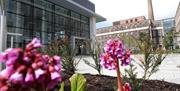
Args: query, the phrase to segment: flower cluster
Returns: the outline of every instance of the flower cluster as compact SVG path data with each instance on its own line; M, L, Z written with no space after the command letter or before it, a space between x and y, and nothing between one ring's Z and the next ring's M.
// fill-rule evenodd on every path
M105 53L102 55L101 56L101 62L102 64L106 69L113 70L117 69L117 62L114 61L119 60L121 61L121 65L124 66L129 64L131 60L130 57L131 53L128 49L128 51L126 51L124 46L122 42L123 41L117 40L110 40L112 39L108 40L104 48Z
M131 87L130 87L129 83L125 83L123 87L123 90L126 91L131 91Z
M35 89L40 88L42 89L38 91L48 90L46 89L52 89L55 85L61 81L61 60L59 56L55 56L51 57L47 55L43 55L37 51L37 48L39 48L42 46L39 40L35 38L30 42L30 43L26 45L25 51L19 48L17 48L11 49L13 48L8 49L3 53L0 54L0 61L5 63L6 67L3 71L0 72L0 91L17 91L18 87L16 86L21 86L18 88L26 88L27 91L32 91L27 89Z

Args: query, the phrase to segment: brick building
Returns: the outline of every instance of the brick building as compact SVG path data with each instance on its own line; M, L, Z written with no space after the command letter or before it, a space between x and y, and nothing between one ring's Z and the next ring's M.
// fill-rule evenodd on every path
M131 41L133 40L131 40L125 39L129 36L139 37L140 32L144 32L148 33L149 31L149 20L147 19L143 16L138 16L140 17L136 17L123 20L113 22L113 26L108 27L100 28L96 30L96 39L99 45L100 44L102 47L105 44L108 39L119 39L124 40L124 41L126 45L127 46L131 48L133 48L134 47ZM154 32L154 31L152 33L152 37L155 41L155 42L158 46L162 46L163 45L162 41L163 43L162 37L164 34L163 30L163 26L162 21L153 21L153 25L154 25L152 29L152 30L156 30L158 30Z
M176 12L175 19L175 24L176 28L175 37L175 45L180 47L180 2L179 4Z

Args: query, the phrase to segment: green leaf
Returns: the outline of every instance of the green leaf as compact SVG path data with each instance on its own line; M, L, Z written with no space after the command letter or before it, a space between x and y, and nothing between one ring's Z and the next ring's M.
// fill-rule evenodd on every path
M61 89L60 87L59 91L64 91L64 87L65 85L63 81L61 84Z
M85 77L81 74L75 73L77 74L75 74L69 79L71 84L71 91L84 91L86 86L86 81Z
M87 60L83 59L83 60L85 63L86 64L95 69L96 70L97 70L96 67L96 65L92 64Z

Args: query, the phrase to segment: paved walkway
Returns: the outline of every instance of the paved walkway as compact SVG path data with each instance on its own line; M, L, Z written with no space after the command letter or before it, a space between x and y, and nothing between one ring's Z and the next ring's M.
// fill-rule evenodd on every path
M180 54L169 54L162 63L159 68L159 71L156 73L152 75L150 79L164 80L164 81L180 84ZM89 62L93 63L92 58L88 56L84 56L81 60L78 66L77 67L78 71L76 72L81 73L86 73L97 74L96 70L95 70L89 66L84 63L83 59L89 60ZM103 68L102 73L105 75L116 76L116 71L111 70L111 71L104 69ZM140 67L139 66L137 71L138 73L138 77L141 78L142 76L142 71ZM134 55L136 56L132 56L137 60L137 58L141 56L142 55ZM121 70L124 75L124 68L127 68L128 66L126 67L121 67Z

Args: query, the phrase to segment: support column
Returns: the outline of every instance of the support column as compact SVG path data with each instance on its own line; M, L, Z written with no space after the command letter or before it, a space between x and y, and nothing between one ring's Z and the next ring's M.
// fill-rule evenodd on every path
M7 35L6 30L6 23L5 25L6 21L6 17L3 13L0 17L1 22L0 23L0 52L3 52L6 48L6 33Z
M41 28L40 33L41 31L41 36L40 36L43 44L44 43L48 40L47 37L47 33L46 35L47 31L48 30L44 30L46 29L44 28L48 26L45 26L45 20L44 22L45 18L45 10L42 10L42 19L43 19L41 23ZM35 31L37 31L36 29Z
M93 15L93 17L90 17L90 34L91 46L92 48L95 44L96 40L96 19Z
M5 1L7 0L0 0L0 52L2 52L6 49L7 35L7 31L6 28L7 30L6 25L6 13L5 4L6 6ZM0 63L0 70L4 69L3 68L2 63Z

